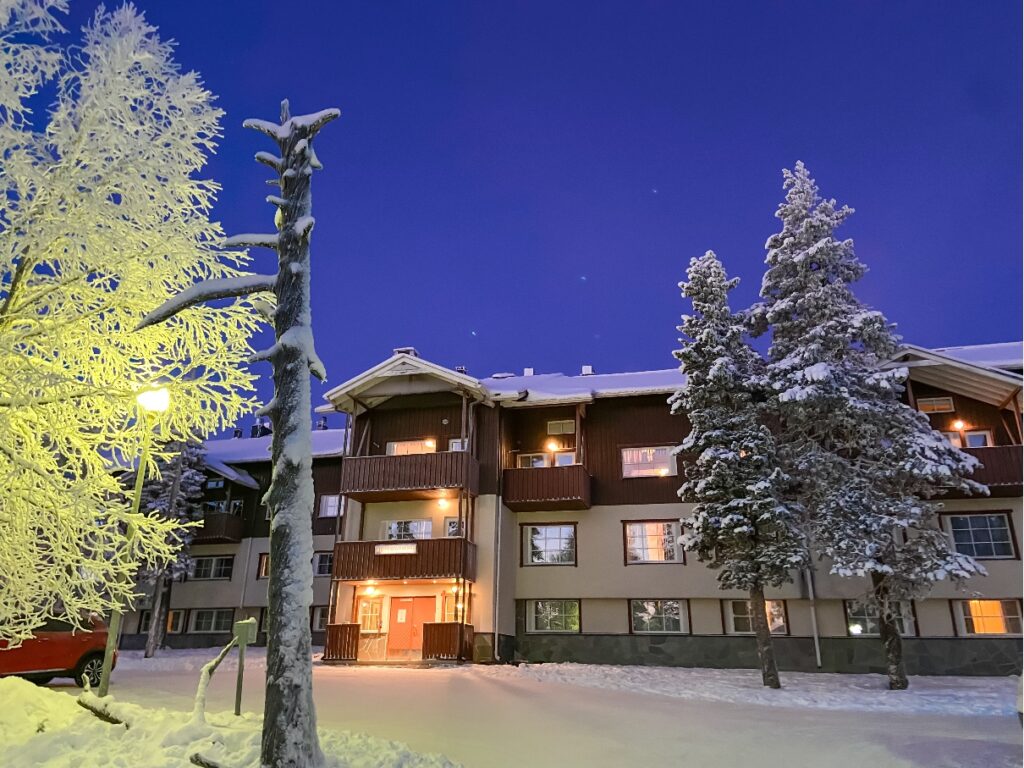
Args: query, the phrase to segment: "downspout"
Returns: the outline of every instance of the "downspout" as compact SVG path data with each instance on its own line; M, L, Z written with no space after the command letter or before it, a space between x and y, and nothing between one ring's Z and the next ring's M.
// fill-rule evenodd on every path
M494 641L493 654L495 662L501 662L499 613L500 605L500 582L501 530L502 526L501 511L502 504L503 454L502 450L503 442L502 438L503 422L499 408L495 404L495 414L498 421L496 455L496 465L498 474L495 501L493 549L494 569L494 593L492 615L494 626Z
M812 636L814 644L816 663L818 669L822 668L822 661L816 609L816 603L812 568L804 568L804 574L808 590L811 620Z

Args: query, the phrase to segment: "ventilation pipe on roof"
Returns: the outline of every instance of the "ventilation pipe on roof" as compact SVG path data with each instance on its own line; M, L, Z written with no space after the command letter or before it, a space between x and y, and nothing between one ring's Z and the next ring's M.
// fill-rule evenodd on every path
M243 429L240 427L235 427L232 434L233 438L237 439L243 437Z
M315 429L319 431L326 431L328 428L327 416L322 416L317 420L316 424Z
M415 347L409 346L404 347L398 347L393 349L393 354L405 354L414 357L421 357Z
M594 374L593 366L588 364L583 364L581 370L581 376L589 376Z
M533 376L534 374L534 368L532 367L528 367L523 369L523 376Z
M467 367L462 365L458 365L460 366L456 366L454 370L458 373L463 375L467 374Z

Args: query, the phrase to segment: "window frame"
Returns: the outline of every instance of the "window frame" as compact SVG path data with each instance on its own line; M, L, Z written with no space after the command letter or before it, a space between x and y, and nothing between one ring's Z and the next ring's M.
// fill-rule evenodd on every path
M868 602L861 598L843 598L842 604L847 637L856 638L861 637L878 639L881 633L871 633L863 631L859 634L853 633L850 628L851 622L851 616L849 603L854 602ZM897 602L908 604L910 609L910 619L913 623L913 633L901 632L900 634L902 638L914 638L920 636L918 618L916 610L916 602L913 600L902 600ZM901 612L905 628L907 616Z
M992 638L1007 637L1011 638L1022 637L1022 633L968 633L966 626L966 615L963 604L972 601L969 599L950 599L950 609L954 624L955 636L963 638ZM1024 627L1024 612L1022 612L1022 601L1018 598L984 597L977 600L990 602L1013 603L1017 610L1016 617L1019 623Z
M445 516L443 522L444 538L465 538L466 520L464 517L460 522L459 516ZM453 522L456 527L456 532L454 535L449 532L449 527Z
M437 438L433 436L424 436L417 438L410 438L399 440L390 440L385 442L385 456L395 456L422 455L426 454L437 453ZM405 445L418 444L430 449L408 453L400 453L394 452L398 445Z
M755 635L753 628L749 631L739 631L735 629L734 625L730 628L732 621L735 617L731 610L731 604L735 602L750 602L749 598L720 599L723 634L739 636L751 636ZM766 603L781 602L783 607L783 617L785 628L785 632L771 632L771 636L790 636L790 620L788 612L788 600L780 598L766 599Z
M1006 519L1012 554L1007 556L1002 555L985 556L967 555L977 560L988 561L996 561L1021 560L1021 555L1013 520L1012 510L1007 509L997 509L993 510L975 510L965 511L943 510L940 514L940 522L942 530L948 535L951 544L956 552L963 554L956 546L956 542L953 536L952 522L951 518L955 517L984 516L990 516L1001 515Z
M661 518L659 519L630 519L622 520L623 554L623 561L625 566L650 565L686 565L686 553L680 542L683 533L681 521L677 518ZM628 529L630 524L646 524L655 523L664 524L669 523L677 525L678 529L676 543L679 558L674 560L629 560L629 537Z
M232 581L234 574L234 564L235 554L229 555L203 555L191 557L192 562L189 572L188 579L196 581ZM212 561L210 576L196 576L195 573L199 561ZM230 561L230 573L226 576L216 576L218 561L226 560Z
M270 577L270 552L262 552L258 554L256 569L256 580L264 580Z
M317 512L316 517L319 519L337 519L343 516L343 494L326 493L319 495L317 503ZM334 514L324 514L324 504L332 499L336 502L334 508Z
M516 457L516 469L529 469L552 468L571 466L578 464L575 448L570 450L544 451L531 451L519 452ZM540 457L543 461L543 466L521 466L522 459L527 457ZM558 463L555 458L559 456L570 456L572 460L568 463Z
M966 429L962 431L962 437L963 447L977 449L991 447L995 446L993 429L981 428L979 429ZM986 445L982 446L971 446L969 443L969 438L974 435L980 435L982 434L986 436Z
M664 479L670 477L677 477L679 473L678 458L674 451L677 446L669 444L644 444L640 445L622 445L618 446L619 452L620 478L624 480ZM668 471L664 474L626 475L625 451L638 450L656 450L666 449L669 453L669 464Z
M311 606L310 625L311 632L324 632L330 621L330 605L315 605ZM317 618L318 614L324 617L323 626L318 628L317 625Z
M943 396L928 396L915 399L915 404L916 410L927 415L945 413L956 413L954 398L950 395ZM948 401L949 408L942 407L926 410L921 407L921 403L942 403Z
M551 419L546 421L546 432L548 436L565 435L576 435L576 421L574 417L567 419ZM559 425L556 429L556 431L552 431L552 425ZM570 428L567 431L565 425L569 425Z
M579 552L578 523L573 521L556 522L546 522L524 523L519 523L520 549L520 567L579 567ZM530 562L527 555L526 529L535 527L572 527L574 547L572 562L556 563L539 563Z
M235 610L234 608L198 608L192 610L190 616L188 634L230 634L233 629ZM209 613L213 614L212 621L212 625L210 629L197 629L196 626L199 616L204 613ZM231 617L227 630L218 630L216 623L218 614L222 615L230 611Z
M433 522L432 518L405 518L401 519L396 519L382 520L380 524L380 541L409 541L428 540L433 538ZM426 524L426 536L414 536L398 538L392 538L387 535L389 524L412 523Z
M334 552L330 550L322 550L318 551L314 551L313 560L313 572L314 578L323 578L333 576L333 564ZM331 563L327 573L320 573L320 565L321 559L325 556L329 556Z
M458 606L458 602L465 600L465 595L451 592L447 590L442 593L440 621L443 623L459 623L455 617L460 610L464 611L464 620L460 623L470 624L471 620L471 604L464 602L461 610ZM452 610L452 619L448 620L448 610L450 606Z
M627 621L629 629L629 634L634 635L671 636L688 635L692 634L692 626L690 608L690 600L686 598L658 598L649 597L645 598L630 598L626 599L627 615ZM634 626L633 602L643 602L644 601L675 602L680 604L679 616L682 628L678 631L664 631L637 630Z
M387 632L386 619L386 612L384 609L384 595L361 596L357 595L355 599L355 621L360 627L360 634L364 634L381 635ZM360 603L361 599L379 607L377 629L368 629L363 626L363 614ZM371 611L370 616L374 615Z
M525 630L527 634L542 634L563 635L582 634L582 598L538 598L536 599L528 599L526 603ZM546 602L557 602L565 603L576 603L577 629L573 630L566 630L536 629L536 617L535 608L537 603Z
M458 438L448 438L447 444L448 446L447 452L468 452L468 437L466 438L456 437ZM457 443L458 447L454 447Z

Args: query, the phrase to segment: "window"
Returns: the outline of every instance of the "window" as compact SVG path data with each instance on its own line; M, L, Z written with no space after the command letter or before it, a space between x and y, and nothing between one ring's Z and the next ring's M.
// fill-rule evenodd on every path
M151 621L151 612L149 609L141 611L139 620L138 633L141 634L148 633Z
M230 499L228 510L231 515L238 516L242 516L244 509L244 500L240 499Z
M670 446L654 447L626 448L621 449L622 469L622 478L658 477L673 476L677 474L676 462Z
M265 516L265 520L270 521L272 516L271 508L268 504L263 506Z
M669 600L659 599L635 599L630 601L631 628L634 633L654 634L665 633L688 633L688 621L686 601L673 599Z
M313 609L311 625L312 631L319 632L325 630L329 619L329 606L315 606Z
M848 634L852 636L878 636L880 632L879 610L877 605L868 600L845 600L844 605L846 612ZM896 621L900 635L913 637L916 633L916 624L911 601L898 601Z
M383 598L379 597L362 597L359 601L357 620L360 625L360 631L378 633L382 631L383 602Z
M625 523L626 564L637 563L683 562L683 555L679 542L681 524L677 521L645 521Z
M576 565L576 526L572 524L523 525L524 565Z
M567 419L565 420L553 420L547 422L547 435L566 435L575 434L576 430L575 419Z
M950 444L957 448L962 448L963 445L960 433L955 431L944 431L940 433L950 442Z
M184 611L180 610L170 610L167 615L167 622L166 633L180 633L182 630ZM140 615L140 619L138 633L143 634L149 631L151 619L151 610L143 610Z
M946 515L948 529L952 537L955 549L959 552L980 559L1015 558L1015 553L1010 530L1009 516L1005 513L998 514Z
M443 610L442 621L452 623L461 621L464 623L469 623L469 605L464 605L460 595L456 593L446 592L443 597Z
M447 517L444 519L445 531L445 536L449 538L464 536L464 524L460 525L459 517Z
M554 466L570 466L576 463L575 451L559 451L551 453L527 453L519 454L517 458L517 468L544 468Z
M227 513L227 500L211 500L204 502L204 511L207 513Z
M264 579L269 577L270 573L270 560L269 553L260 553L258 556L257 572L256 577L258 579Z
M527 621L527 632L547 632L576 633L580 632L580 600L556 600L534 600L528 601Z
M205 487L208 489L218 489L224 487L224 478L211 478L206 481Z
M386 521L382 522L382 540L431 539L432 523L430 519L424 520L408 520Z
M193 611L192 632L232 632L234 609L228 608L226 609L201 609Z
M322 518L335 518L339 516L341 512L341 495L321 495L319 501L318 516Z
M193 559L193 566L190 578L198 580L221 579L231 579L233 571L233 556L212 556L210 557L198 557Z
M726 630L727 634L753 634L753 626L750 600L726 600L724 607ZM771 634L787 634L788 632L785 612L784 601L780 600L766 600L766 611Z
M460 438L452 438L448 440L448 451L453 452L463 452L467 450L467 446L468 440Z
M392 456L399 456L419 454L432 453L436 451L436 440L433 438L426 438L422 439L398 441L388 441L386 445L386 454Z
M936 397L918 398L916 401L918 410L923 413L943 413L954 412L953 397L944 396L946 397Z
M970 448L976 448L989 447L993 445L993 440L991 430L973 430L965 432L966 443L965 447Z
M324 552L316 552L314 555L314 576L331 576L333 568L333 552L328 551Z
M1017 600L959 600L954 603L960 631L968 635L1018 635L1022 633L1020 605Z

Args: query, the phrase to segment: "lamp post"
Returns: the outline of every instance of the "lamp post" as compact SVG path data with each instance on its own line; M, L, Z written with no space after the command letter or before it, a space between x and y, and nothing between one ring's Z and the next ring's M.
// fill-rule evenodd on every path
M139 465L136 475L131 512L134 517L140 510L142 493L152 440L153 426L156 415L167 410L170 404L170 394L166 386L142 390L136 394L136 401L140 409L145 426ZM111 670L121 628L123 613L118 605L112 612L109 624L98 695L102 697L108 694ZM129 522L126 533L126 543L130 543L135 533L134 526ZM157 617L151 617L152 622Z

